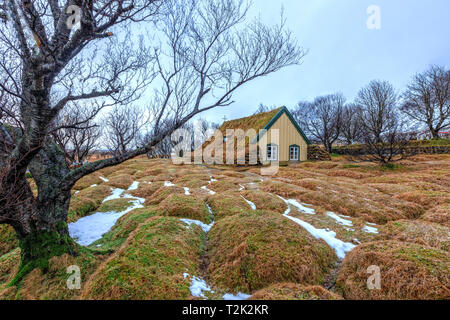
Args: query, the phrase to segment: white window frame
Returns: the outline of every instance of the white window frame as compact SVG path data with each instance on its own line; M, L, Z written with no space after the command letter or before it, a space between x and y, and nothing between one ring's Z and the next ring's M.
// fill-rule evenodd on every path
M290 146L289 149L289 157L290 161L299 161L300 157L300 148L297 146ZM294 158L292 158L292 157L292 152L294 156Z
M268 161L278 161L278 146L276 145L267 145L267 152L266 157ZM269 155L269 149L270 151L270 158Z

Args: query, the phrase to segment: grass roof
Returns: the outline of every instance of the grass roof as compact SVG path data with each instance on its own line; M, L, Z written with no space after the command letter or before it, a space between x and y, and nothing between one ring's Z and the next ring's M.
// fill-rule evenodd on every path
M241 129L245 131L249 129L254 129L258 132L266 126L275 116L282 108L278 108L271 111L257 114L251 116L224 122L222 126L218 129L225 135L227 129Z

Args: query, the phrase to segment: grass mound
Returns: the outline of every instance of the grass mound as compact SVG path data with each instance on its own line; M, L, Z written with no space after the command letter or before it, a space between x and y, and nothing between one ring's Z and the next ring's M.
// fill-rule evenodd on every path
M239 193L229 192L224 192L224 193L212 195L207 198L207 202L210 206L214 214L215 220L218 220L231 215L240 214L251 211L248 203L243 199Z
M291 283L279 283L271 286L267 288L260 290L256 292L251 296L249 300L343 300L340 296L331 292L320 286L304 286L299 284Z
M105 198L111 194L111 188L105 185L101 185L94 187L85 189L76 194L72 195L69 208L68 217L68 222L74 222L80 218L85 216L94 211L100 206Z
M218 193L224 192L227 191L238 191L239 189L238 182L236 182L230 179L226 179L228 180L223 180L215 181L208 185L208 189L212 190Z
M107 184L115 188L125 189L126 190L133 182L133 180L131 176L126 174L120 174L109 178L109 182L108 180Z
M132 199L124 198L118 198L120 199L115 199L108 201L107 201L100 206L98 210L100 212L110 212L112 211L117 212L121 212L125 210L129 207L132 206Z
M324 242L316 240L300 227L277 213L257 211L249 213L227 217L218 221L211 230L209 236L210 252L209 250L210 263L208 270L209 277L220 287L227 288L234 292L250 292L261 289L277 282L295 282L307 284L320 284L325 274L337 259L333 251Z
M76 183L73 187L74 190L82 190L88 188L92 185L96 184L98 185L102 183L104 181L99 178L100 176L99 174L95 173L93 174L91 174L82 178L78 181Z
M203 201L200 200L192 196L188 196L179 194L171 194L159 204L160 212L161 215L192 219L201 221L209 224L211 221L211 215L208 210Z
M449 251L450 247L450 228L446 226L430 222L418 220L410 221L412 220L399 220L397 221L391 222L381 227L380 234L380 239L393 240L409 242L413 242L424 246L428 246L445 251Z
M287 208L286 203L278 197L272 194L265 192L257 190L248 190L242 192L242 195L248 200L254 203L258 210L264 210L273 211L281 213L284 213Z
M165 184L162 182L154 182L152 183L140 183L138 187L138 189L127 192L136 197L143 198L149 198L160 188Z
M19 242L17 238L16 234L14 230L11 226L7 225L0 225L0 257L5 254L18 247L19 246Z
M450 282L450 258L447 252L432 248L412 243L393 241L379 241L360 245L347 255L339 272L336 285L337 291L342 293L343 297L347 299L392 299L396 300L403 299L450 299L450 292L448 286ZM367 273L368 266L380 266L381 282L381 290L369 290L367 283L370 274Z
M184 188L176 186L166 187L167 186L162 186L156 190L150 197L146 197L146 201L145 204L148 205L153 205L158 204L168 197L172 194L184 195L186 193L185 192Z
M21 252L20 248L16 248L16 249L9 252L5 254L0 256L0 300L2 297L2 290L6 288L11 281L12 281L19 269L20 261L20 252Z
M200 188L208 184L210 180L210 176L206 174L189 174L181 176L174 181L174 183L180 186L191 188Z
M170 217L153 217L134 232L121 249L103 264L93 275L83 291L82 298L95 299L185 299L190 297L189 280L184 278L183 273L196 274L199 268L199 256L202 249L202 230L196 226L188 227L178 219Z
M446 203L428 210L422 217L422 219L428 221L442 224L447 226L450 227L450 204Z
M296 187L279 182L271 181L264 181L261 188L264 191L281 196L285 198L295 198L300 195L308 191L304 189L299 187Z
M126 240L130 234L132 232L137 229L140 224L144 222L151 217L158 215L157 207L150 207L148 208L136 209L121 217L109 232L103 235L101 239L97 241L90 245L90 247L97 251L104 252L109 252L112 250L117 250Z

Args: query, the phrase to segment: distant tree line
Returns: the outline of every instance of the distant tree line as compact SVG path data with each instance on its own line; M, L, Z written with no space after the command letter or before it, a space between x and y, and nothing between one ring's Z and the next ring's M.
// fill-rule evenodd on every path
M316 143L323 144L327 151L331 153L334 145L338 143L349 145L358 143L364 145L365 151L365 159L374 160L385 163L400 159L405 156L404 149L410 139L417 137L417 131L428 131L434 139L438 139L440 132L450 128L450 71L443 66L432 66L427 70L414 76L403 93L397 93L393 86L389 82L380 80L373 80L359 91L354 102L347 102L341 92L318 97L311 101L300 101L294 110L293 115L311 140Z

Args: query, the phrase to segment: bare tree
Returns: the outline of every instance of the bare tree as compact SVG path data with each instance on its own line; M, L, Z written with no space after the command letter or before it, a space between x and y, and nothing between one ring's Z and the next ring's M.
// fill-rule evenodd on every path
M254 115L261 113L268 112L277 108L277 106L274 106L270 107L261 103L259 104L261 105L259 105L257 110L255 111Z
M411 118L426 125L430 131L434 139L439 138L439 131L450 127L450 71L440 66L431 66L428 70L420 74L415 75L412 81L408 86L403 95L404 101L400 109Z
M341 135L343 110L345 102L343 95L338 93L330 95L318 97L312 102L300 102L293 114L296 119L305 130L310 137L314 140L320 141L325 147L328 152L332 152L332 146L339 137Z
M109 112L104 121L105 123L104 127L105 135L105 143L109 151L114 155L124 155L128 152L135 149L138 144L139 135L146 121L142 118L144 113L139 107L131 105L133 106L115 107Z
M7 17L7 22L0 30L0 88L7 96L4 101L16 101L9 109L14 111L20 124L13 127L0 124L0 165L2 172L0 183L0 223L12 225L19 237L22 257L20 270L13 284L36 266L44 266L50 257L68 252L74 254L78 248L69 236L66 222L72 187L80 178L103 168L116 165L141 154L146 154L172 132L203 111L233 103L233 93L248 82L291 65L299 64L305 54L285 28L284 19L279 26L269 27L257 21L250 24L245 23L248 5L240 0L201 0L197 1L165 0L78 0L54 1L50 0L22 1L6 0L6 6L0 7L1 17ZM72 170L67 166L65 155L57 145L51 135L56 117L71 103L91 99L101 107L130 104L140 98L145 88L148 94L151 85L155 85L151 107L149 128L150 138L133 149L119 149L114 157L87 164ZM156 28L154 36L146 41L135 34L147 26ZM25 175L28 168L38 186L38 196L34 197ZM159 49L151 50L147 47L149 41ZM73 6L80 9L78 14L74 13ZM164 121L170 125L159 126Z
M397 96L392 85L388 82L375 80L359 91L356 101L359 106L358 113L359 122L362 132L361 136L364 146L357 158L361 160L376 161L382 164L386 164L395 161L400 160L406 157L405 149L410 139L409 134L404 132L404 123L397 107Z
M68 166L76 163L80 164L84 162L93 150L95 150L99 145L101 134L101 127L95 123L94 119L97 114L98 109L87 106L75 105L64 110L57 117L55 121L55 128L52 132L52 136L57 145L64 151Z
M361 130L361 125L359 121L360 118L358 117L359 109L358 105L354 104L347 104L343 109L342 118L341 135L346 144L349 145L360 142L362 133Z

